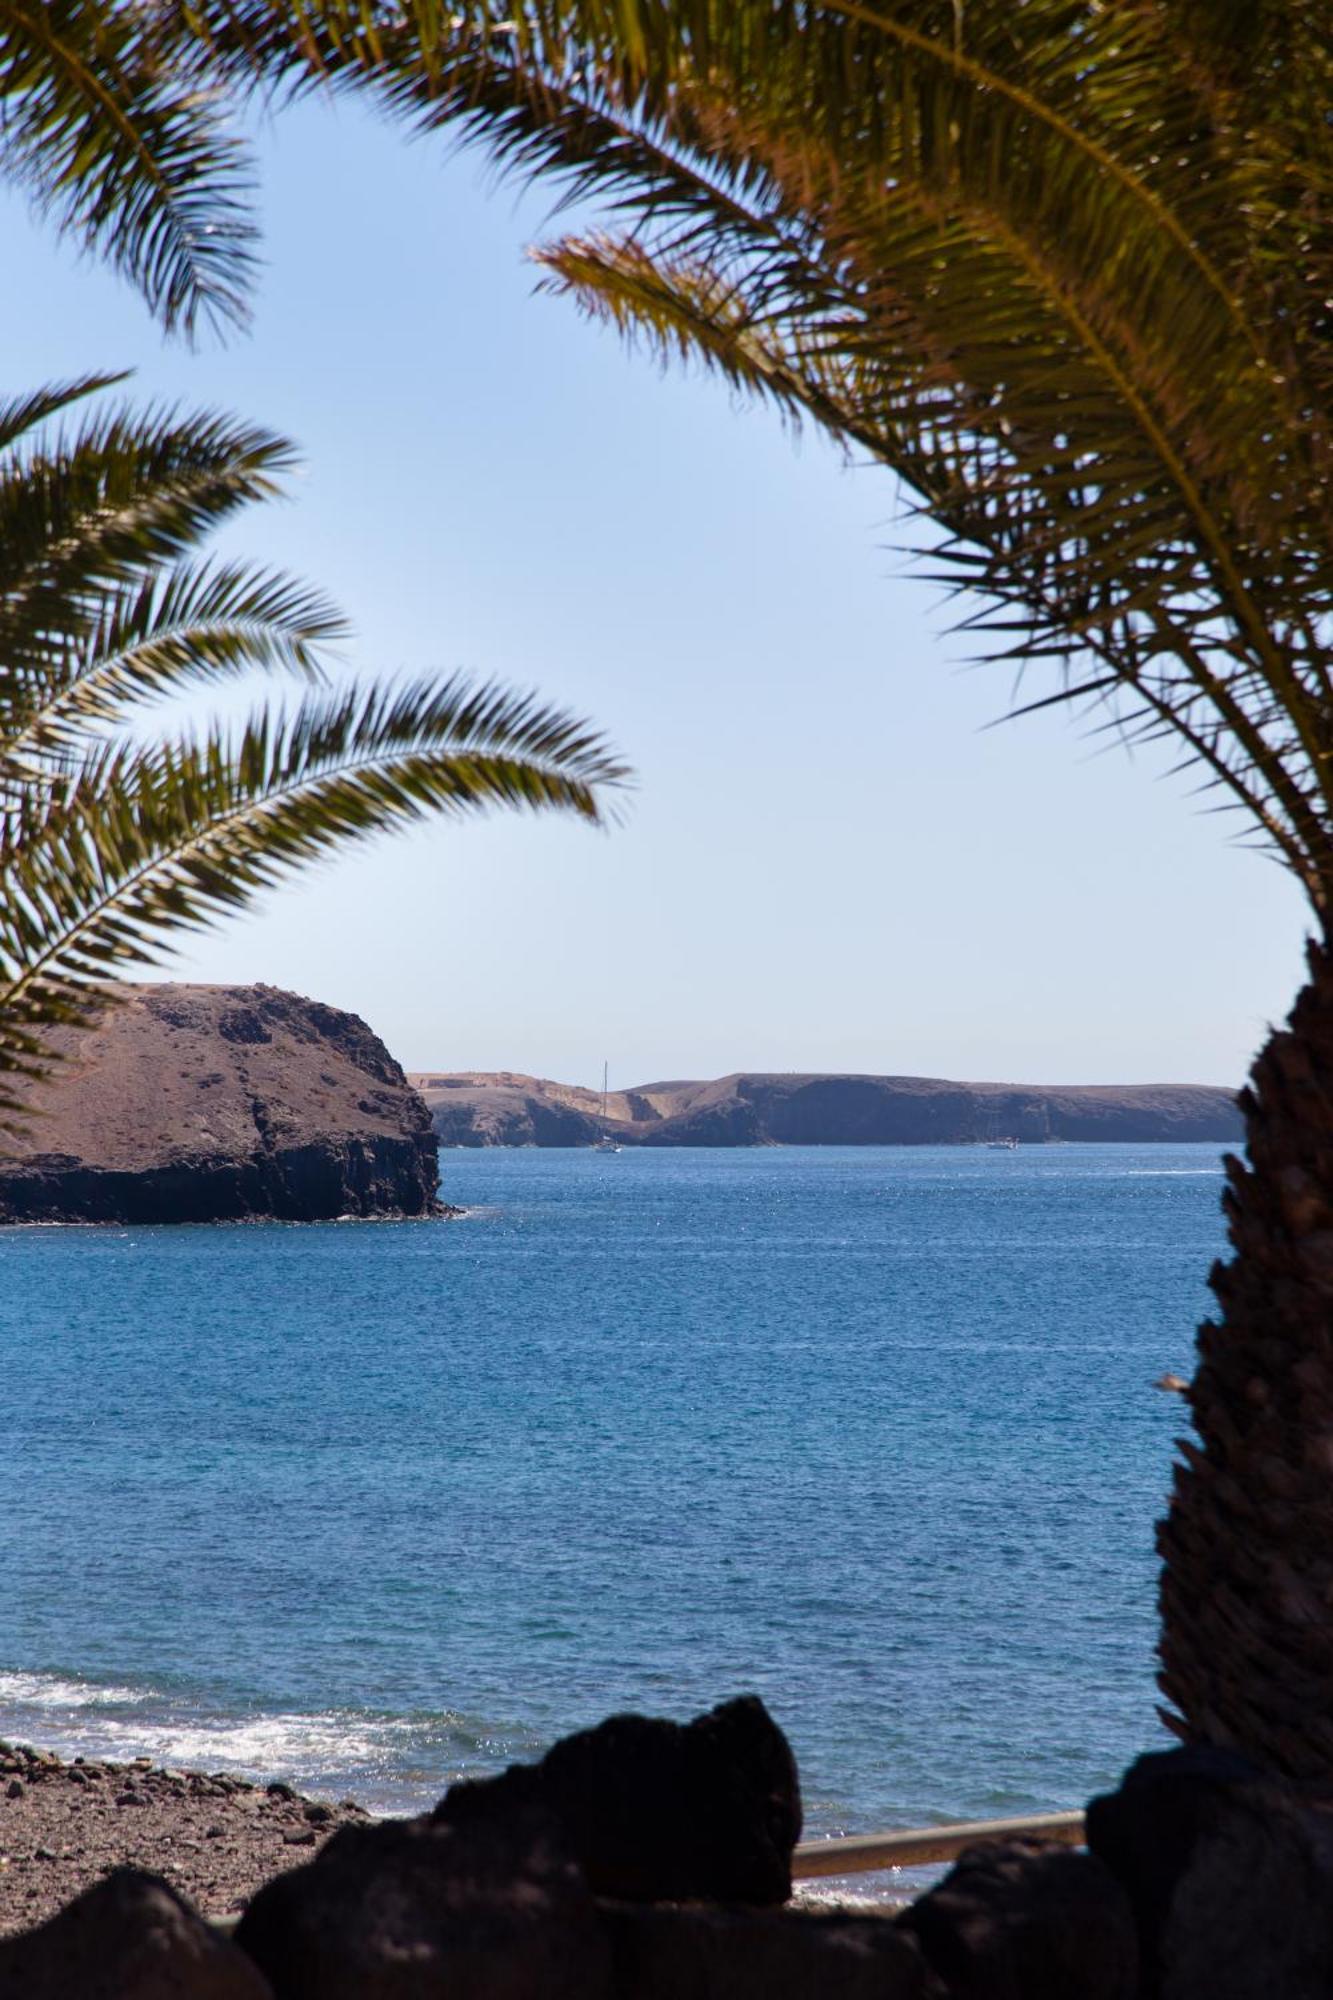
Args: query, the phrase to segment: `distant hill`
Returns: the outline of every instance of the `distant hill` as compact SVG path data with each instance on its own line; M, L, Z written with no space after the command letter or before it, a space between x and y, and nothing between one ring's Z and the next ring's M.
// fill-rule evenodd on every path
M609 1094L604 1121L599 1091L515 1073L421 1072L410 1077L430 1109L437 1137L444 1145L569 1147L594 1144L604 1133L629 1146L743 1146L773 1144L966 1144L1007 1137L1029 1144L1069 1141L1236 1141L1243 1131L1233 1091L1220 1087L1185 1085L1099 1086L1024 1086L895 1076L738 1073L714 1080L652 1083Z

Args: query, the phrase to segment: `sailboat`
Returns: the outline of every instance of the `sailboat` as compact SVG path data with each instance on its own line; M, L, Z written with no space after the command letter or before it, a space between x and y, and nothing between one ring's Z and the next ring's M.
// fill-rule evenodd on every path
M606 1132L608 1096L608 1080L609 1066L604 1061L604 1068L601 1110L602 1133L595 1143L594 1150L605 1153L620 1153L622 1147L614 1138Z
M991 1107L983 1114L980 1143L988 1149L1009 1151L1017 1150L1019 1142L1015 1136L1001 1133L999 1129L999 1110Z

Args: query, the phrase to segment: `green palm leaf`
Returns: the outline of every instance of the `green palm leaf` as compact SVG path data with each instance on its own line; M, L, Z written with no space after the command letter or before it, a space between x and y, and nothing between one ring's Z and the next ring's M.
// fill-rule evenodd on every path
M460 6L450 31L399 65L394 87L422 120L452 121L518 171L558 175L580 197L603 197L616 226L543 252L552 281L667 354L690 354L892 466L943 530L937 561L985 612L967 619L1003 656L1055 663L1064 699L1123 691L1119 727L1172 727L1298 871L1321 909L1333 869L1333 763L1325 749L1332 686L1326 609L1333 596L1333 444L1329 424L1329 311L1314 295L1333 275L1327 119L1303 131L1309 79L1288 86L1298 37L1280 13L1206 27L1168 6L1091 10L1047 0L1016 10L979 0L959 11L924 0L818 6L532 0L500 39L487 8ZM1238 81L1254 48L1269 51L1258 101ZM335 70L366 59L347 43L317 59ZM1333 81L1325 37L1315 63Z
M1322 903L1333 803L1333 768L1321 745L1333 685L1323 611L1333 590L1333 440L1329 426L1333 152L1318 83L1333 84L1333 63L1311 7L1090 9L1067 0L972 4L685 0L532 0L514 10L414 0L391 11L346 0L300 10L274 0L221 0L163 12L182 57L235 90L367 89L418 126L453 126L516 172L559 176L571 197L603 199L619 228L544 253L555 281L667 350L692 353L892 466L942 528L945 573L991 610L970 626L1057 668L1066 698L1122 687L1121 726L1153 730L1177 716L1184 745L1253 817Z
M53 1025L90 1021L114 998L114 974L160 957L174 934L196 929L352 841L423 820L504 809L568 812L595 825L626 772L593 729L530 695L456 679L349 686L259 707L245 725L152 736L153 707L188 691L249 675L323 681L325 649L345 628L322 595L274 571L198 558L192 552L212 524L272 489L291 452L284 441L216 417L144 417L122 408L84 422L69 439L46 434L88 384L17 402L8 416L11 443L0 455L0 596L0 1112L17 1117L26 1099L17 1084L54 1060L45 1036Z
M24 188L61 231L104 256L137 286L167 328L192 336L201 320L221 326L243 320L254 263L254 225L248 213L251 175L244 149L222 122L217 96L172 62L151 6L72 0L7 1L0 8L0 172Z

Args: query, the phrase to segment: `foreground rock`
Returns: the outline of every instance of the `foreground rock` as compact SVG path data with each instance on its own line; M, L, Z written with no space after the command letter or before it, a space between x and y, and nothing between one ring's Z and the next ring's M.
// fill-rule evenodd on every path
M1233 1752L1196 1747L1143 1757L1132 1767L1118 1791L1092 1800L1087 1817L1089 1846L1125 1886L1138 1921L1144 1972L1142 2000L1324 2000L1333 1992L1333 1805L1265 1772Z
M727 1702L686 1725L634 1715L621 1715L558 1742L537 1765L511 1767L495 1779L455 1784L436 1808L435 1821L465 1828L502 1824L531 1809L552 1817L595 1894L632 1901L713 1901L755 1905L782 1904L792 1895L791 1859L803 1819L796 1765L786 1739L756 1696Z
M78 1898L40 1928L20 1938L0 1942L0 2000L187 2000L272 2000L271 1990L250 1959L203 1921L166 1883L145 1873L119 1870Z
M40 1923L115 1868L136 1868L159 1874L210 1918L235 1915L264 1880L313 1854L338 1827L366 1823L365 1810L349 1802L336 1806L303 1798L286 1785L260 1786L226 1773L174 1772L153 1768L148 1759L132 1764L62 1760L49 1753L0 1742L0 1935Z
M437 1214L438 1161L428 1111L382 1043L358 1017L270 987L145 985L118 989L124 996L94 1029L52 1037L69 1059L29 1097L35 1115L20 1137L0 1140L0 1221L160 1223L272 1218L290 1221Z
M440 1144L560 1147L591 1145L605 1132L627 1146L745 1146L771 1144L973 1144L1006 1137L1027 1145L1064 1141L1225 1143L1242 1139L1242 1122L1231 1090L1201 1086L1018 1086L865 1075L737 1074L707 1082L666 1082L609 1094L603 1118L601 1092L513 1073L420 1073L411 1077L430 1108Z
M952 2000L1138 2000L1139 1958L1134 1913L1126 1894L1109 1870L1091 1855L1028 1840L991 1841L965 1850L943 1882L904 1912L898 1928L915 1940Z
M611 2000L611 1954L586 1884L545 1815L519 1813L501 1822L462 1829L425 1819L344 1830L313 1864L275 1880L255 1898L236 1931L236 1941L266 1976L278 2000L450 2000Z
M796 1911L771 1912L698 1906L677 1908L603 1904L600 1911L614 1950L614 2000L954 2000L934 1974L912 1939L885 1918Z

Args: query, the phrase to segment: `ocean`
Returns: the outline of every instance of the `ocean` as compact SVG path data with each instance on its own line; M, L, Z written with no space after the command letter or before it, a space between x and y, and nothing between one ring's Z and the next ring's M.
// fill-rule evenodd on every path
M453 1780L534 1756L559 1735L625 1709L684 1718L740 1691L758 1691L794 1744L812 1836L1077 1806L1164 1735L1154 1717L1154 1531L1185 1406L1152 1386L1166 1368L1188 1374L1209 1264L1222 1247L1220 1154L1209 1146L1065 1146L1004 1152L978 1148L443 1152L444 1194L469 1210L458 1222L0 1231L0 1735L60 1749L260 1774L392 1812L420 1809Z

